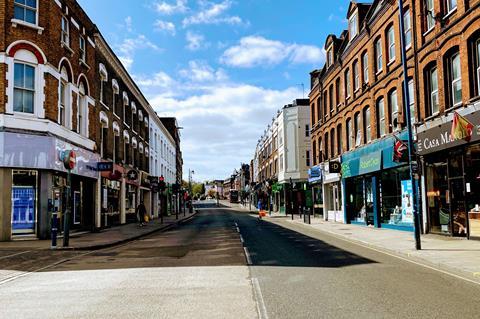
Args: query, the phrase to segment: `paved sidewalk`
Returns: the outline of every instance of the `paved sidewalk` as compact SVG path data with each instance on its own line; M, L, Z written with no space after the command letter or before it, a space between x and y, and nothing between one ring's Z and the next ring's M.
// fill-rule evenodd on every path
M297 214L292 222L290 214L287 218L284 214L274 213L270 216L267 215L266 220L287 225L291 223L328 233L334 236L361 244L362 245L389 253L439 269L450 272L480 283L480 241L476 240L469 240L461 238L455 238L429 234L421 236L422 246L422 250L418 252L415 248L415 243L413 233L409 232L330 222L327 222L319 218L312 218L311 225L305 224ZM239 204L231 204L223 202L223 204L233 208L250 212L248 205L245 207Z
M62 248L62 238L58 237L58 250L94 250L109 247L140 238L155 232L168 229L192 217L197 213L189 214L187 210L185 217L182 212L177 220L175 215L165 217L162 225L159 219L155 219L149 222L146 226L140 227L137 222L105 229L98 232L88 232L78 235L72 234L70 241L70 247L66 248ZM51 240L27 240L23 241L0 242L0 258L2 255L2 251L6 253L11 253L15 251L38 250L50 249Z

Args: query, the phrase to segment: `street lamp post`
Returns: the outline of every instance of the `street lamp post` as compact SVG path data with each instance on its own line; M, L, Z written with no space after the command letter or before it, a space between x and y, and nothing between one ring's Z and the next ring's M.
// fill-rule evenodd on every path
M401 45L401 50L403 73L404 78L403 80L404 102L403 100L404 105L408 135L408 160L410 171L410 180L412 187L412 198L414 222L414 229L415 245L417 250L421 250L420 227L420 222L417 204L417 189L414 174L414 164L413 157L415 156L415 152L413 142L413 133L411 120L410 99L408 85L407 60L406 58L405 37L404 13L402 0L398 0L399 12L399 18Z
M191 214L193 210L192 203L192 177L195 172L194 171L194 170L189 169L189 194L190 200L189 207L189 211Z

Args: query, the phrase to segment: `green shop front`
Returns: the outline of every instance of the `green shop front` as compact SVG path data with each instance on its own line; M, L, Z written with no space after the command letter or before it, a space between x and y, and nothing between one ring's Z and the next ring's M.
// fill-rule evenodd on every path
M393 149L395 141L395 137L387 137L353 151L342 155L342 182L345 192L343 198L343 207L345 219L347 223L409 231L413 231L413 220L412 185L409 179L409 167L404 163L397 163L393 161ZM406 132L402 132L398 138L406 140Z

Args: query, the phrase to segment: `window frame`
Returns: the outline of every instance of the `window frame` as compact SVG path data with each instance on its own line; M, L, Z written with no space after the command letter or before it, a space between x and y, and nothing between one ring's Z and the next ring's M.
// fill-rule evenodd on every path
M61 43L67 46L68 47L70 47L70 27L68 17L64 15L62 15L61 18ZM66 29L63 28L65 27Z
M353 85L354 83L354 92L357 92L360 88L360 77L358 64L358 60L355 60L353 63L353 68L352 66L353 72L353 76L354 80Z
M457 8L458 6L458 2L457 0L445 0L446 6L445 6L447 10L446 15L447 16L454 12ZM455 4L452 8L451 6L453 1L455 2Z
M369 106L368 106L363 109L363 117L364 133L363 131L364 143L366 144L372 141L371 132L371 111Z
M389 126L390 126L392 132L396 132L400 130L398 126L399 105L398 104L398 93L396 89L394 89L389 92L388 97L388 101L390 120ZM397 124L395 127L394 122L396 118L397 120ZM392 98L395 96L395 99ZM393 106L395 106L395 110L394 108ZM392 102L395 101L395 103Z
M387 30L387 37L388 57L388 63L391 63L395 61L396 57L396 52L395 33L394 27L392 24Z
M350 74L350 69L347 67L344 74L345 78L345 89L346 95L345 99L348 100L351 96L351 91Z
M369 81L369 77L368 70L369 72L368 59L368 52L364 52L362 55L362 62L363 78L364 83L368 83Z
M67 96L67 91L66 93L68 83L63 80L65 79L60 79L59 96L59 106L57 123L62 126L66 126L66 112L67 100L66 102Z
M436 23L435 18L435 1L433 0L425 0L424 4L425 12L425 26L426 28L425 33L427 33L433 29L434 29Z
M14 20L21 21L26 24L33 25L38 27L39 13L39 1L35 0L36 6L36 8L28 6L25 2L25 4L20 3L15 0L14 1L14 12L13 14ZM27 10L32 11L35 13L35 22L33 23L26 20L26 12ZM23 11L23 15L24 19L19 19L19 18L15 16L15 7L20 7Z
M374 42L375 52L375 60L376 74L378 74L382 72L383 70L383 50L381 40L381 38L379 38Z
M449 86L451 97L450 96L451 107L455 107L460 105L464 102L461 98L460 101L455 102L455 98L454 89L456 84L460 84L460 93L463 98L462 81L460 52L456 51L449 56L448 57L449 76L448 77ZM454 73L455 61L458 57L458 77L454 79Z
M352 15L348 20L349 20L348 31L349 29L349 41L351 41L357 36L359 32L358 27L358 11L355 11ZM351 32L354 31L356 32Z
M354 116L354 128L355 134L354 139L355 143L355 147L359 147L362 143L362 134L361 125L360 112L356 112Z
M79 49L80 61L84 63L86 63L87 46L86 43L85 37L82 35L80 35L79 38ZM82 48L82 44L83 42L83 46Z
M380 138L385 136L386 134L386 128L385 103L385 99L384 97L380 97L377 101L376 103L378 128L377 136Z
M410 8L407 8L404 12L403 20L404 22L404 33L405 45L405 49L408 50L412 45L412 39L413 41L412 34L412 25L411 12Z
M37 93L36 88L37 69L36 65L27 62L21 61L14 61L13 66L14 66L13 77L13 112L16 113L35 115L36 113L36 97ZM15 71L15 67L20 64L23 68L23 86L20 87L16 85L15 76L16 72ZM32 112L25 112L24 97L23 92L29 92L32 94ZM26 78L26 67L33 68L33 88L29 88L25 86ZM22 91L22 110L20 111L15 109L15 92L19 92L17 91Z

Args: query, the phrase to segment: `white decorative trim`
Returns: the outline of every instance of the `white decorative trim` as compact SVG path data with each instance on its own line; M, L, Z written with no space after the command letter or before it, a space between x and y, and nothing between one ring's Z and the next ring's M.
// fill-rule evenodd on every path
M124 139L127 139L127 143L129 143L130 139L130 136L127 130L125 130L124 129L123 134Z
M62 5L60 1L58 0L54 0L57 5L61 8L62 8Z
M108 128L109 126L109 120L107 114L105 112L101 111L99 114L100 123L102 124L102 127L104 127Z
M129 99L128 94L125 90L123 93L123 100L124 106L129 104Z
M95 146L95 142L70 130L69 129L47 119L42 119L27 115L19 114L12 115L10 114L0 114L0 127L40 132L45 133L49 133L62 138L75 144L93 151Z
M131 103L131 109L133 114L136 114L137 113L137 109L136 104L133 100Z
M76 83L77 87L80 87L80 79L83 77L85 80L86 86L87 84L88 95L92 94L91 93L90 87L89 85L88 78L84 75L86 74L80 73L77 79ZM95 103L91 103L94 105L95 105Z
M5 53L0 53L0 63L5 64L6 64L6 59L7 57Z
M138 110L138 118L141 123L143 120L143 114L142 110Z
M144 126L147 127L149 126L149 121L147 117L145 117L144 120Z
M116 136L119 136L120 134L120 128L119 124L115 121L112 123L112 127L114 132Z
M144 146L142 142L140 142L139 145L138 149L139 147L139 153L142 154L143 154L144 148Z
M40 54L41 54L45 64L47 64L48 61L47 58L42 49L38 46L32 42L24 40L19 40L12 42L7 48L5 52L8 54L8 53L12 48L18 44L23 43L29 44L30 45L37 49Z
M138 142L136 137L132 137L132 147L136 149L138 145Z
M106 68L104 64L102 63L100 63L99 66L99 72L101 77L104 82L108 81L108 73Z
M37 31L40 36L43 32L44 30L45 29L35 24L29 23L22 20L14 19L14 17L11 21L13 27L17 27L17 25L20 25L37 30ZM37 20L38 22L38 18L37 16Z
M87 37L87 40L94 49L96 46L94 42L95 41L92 41L90 37ZM83 33L85 34L85 29Z
M66 61L68 65L70 70L69 70L72 77L73 77L73 70L72 66L70 62L67 57L62 57L62 58L59 63L57 69L60 73L61 71L61 66L63 61ZM73 81L73 78L70 80Z
M115 94L119 94L119 85L117 80L116 79L112 79L112 87Z
M80 27L76 20L72 17L71 16L71 21L74 26L79 30L80 30Z
M60 80L61 76L61 75L56 68L55 68L49 64L45 66L45 72L51 75L58 80Z

